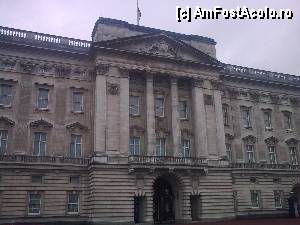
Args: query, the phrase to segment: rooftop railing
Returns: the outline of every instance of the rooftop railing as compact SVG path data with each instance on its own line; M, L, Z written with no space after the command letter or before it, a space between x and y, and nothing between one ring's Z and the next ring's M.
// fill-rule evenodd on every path
M160 164L171 165L169 164L176 165L181 165L194 166L198 166L207 165L207 160L203 158L196 158L182 157L162 156L129 156L128 159L128 163L131 164L156 164L156 165Z
M61 47L73 49L81 50L85 51L89 49L91 45L91 42L78 39L64 37L46 34L28 31L11 28L4 27L0 26L0 39L25 42L35 44L45 45L52 46L57 48L61 48Z
M0 155L0 162L8 162L27 163L46 163L57 164L61 163L70 164L75 164L86 165L90 163L90 159L88 158L74 158L59 156L40 156L22 155Z
M245 77L248 78L277 82L300 86L300 76L291 75L287 74L280 73L267 71L256 69L239 66L227 64L224 64L224 72L227 73L236 75L240 75Z
M300 170L300 165L282 164L275 164L257 163L232 163L229 165L233 168L248 169L265 169L288 170Z

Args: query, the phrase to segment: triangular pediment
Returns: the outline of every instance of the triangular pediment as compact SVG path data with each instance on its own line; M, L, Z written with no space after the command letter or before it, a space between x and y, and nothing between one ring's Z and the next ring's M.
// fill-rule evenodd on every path
M72 123L66 126L67 129L73 130L77 129L82 130L88 130L88 128L82 124L78 122L73 122L75 123Z
M37 127L42 128L51 128L53 127L53 123L52 125L51 123L46 121L42 119L38 120L37 120L30 123L30 127L35 128L39 128Z
M14 126L15 124L16 123L12 120L6 117L2 116L0 118L0 124L4 124L6 126Z
M127 38L122 38L106 41L96 43L95 46L100 47L104 47L123 51L155 56L177 59L181 60L198 62L208 64L219 64L218 60L212 57L189 45L182 41L169 36L163 33L159 34L150 34L135 36Z

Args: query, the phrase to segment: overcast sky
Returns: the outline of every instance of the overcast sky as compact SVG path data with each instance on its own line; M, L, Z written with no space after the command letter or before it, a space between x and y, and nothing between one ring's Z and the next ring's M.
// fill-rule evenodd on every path
M222 62L255 68L300 75L300 0L247 0L242 1L234 0L230 1L204 0L139 0L139 4L142 15L140 25L189 34L194 34L213 38L217 43L217 58ZM119 19L136 24L136 0L14 0L0 0L0 25L10 27L88 40L91 40L91 34L94 24L99 16ZM194 7L198 5L204 8L211 8L218 6L229 9L244 5L254 9L263 8L266 6L276 9L287 8L293 10L294 16L292 20L227 20L222 19L216 20L197 20L190 23L186 22L178 23L176 19L176 5L183 7L189 6Z

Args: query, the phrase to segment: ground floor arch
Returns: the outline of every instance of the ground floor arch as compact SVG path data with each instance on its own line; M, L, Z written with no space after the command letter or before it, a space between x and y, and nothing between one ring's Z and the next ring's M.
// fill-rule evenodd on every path
M154 222L171 222L180 219L181 215L181 197L182 195L180 182L176 176L169 174L165 174L156 178L153 184L153 218Z

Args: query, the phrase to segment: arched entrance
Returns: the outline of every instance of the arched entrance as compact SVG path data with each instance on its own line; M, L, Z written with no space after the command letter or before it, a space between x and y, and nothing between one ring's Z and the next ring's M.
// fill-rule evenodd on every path
M296 184L298 185L295 185L290 193L289 200L288 198L289 208L289 216L292 217L300 217L300 184Z
M165 222L172 222L179 218L180 208L180 195L178 186L176 182L176 178L173 176L164 175L166 176L161 176L156 179L153 185L153 218L155 223L160 222L158 223Z

